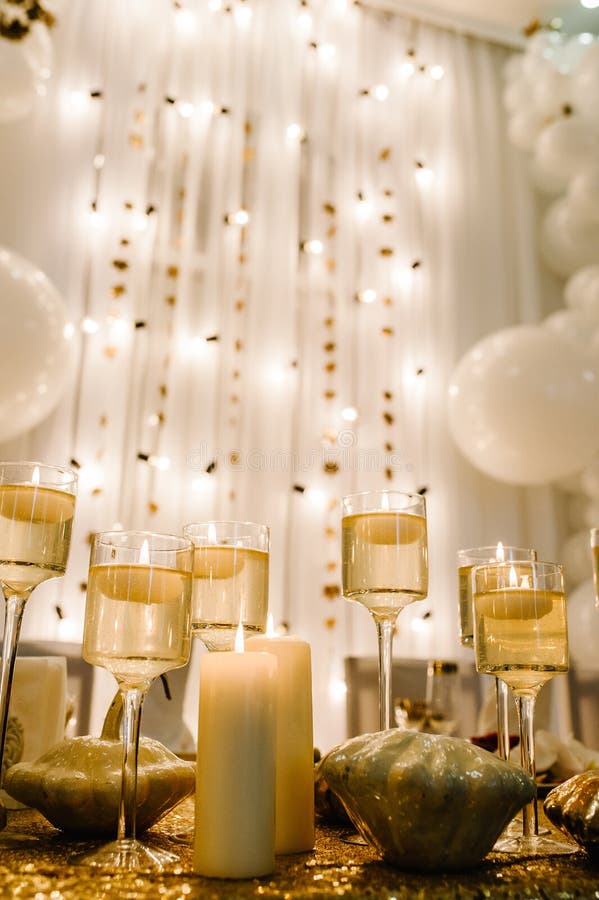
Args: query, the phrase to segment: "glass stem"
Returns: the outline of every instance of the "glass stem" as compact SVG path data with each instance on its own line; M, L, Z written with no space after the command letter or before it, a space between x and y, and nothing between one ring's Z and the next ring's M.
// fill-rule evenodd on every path
M379 663L379 726L381 731L391 728L392 692L392 649L395 620L374 618L377 630Z
M121 795L119 809L118 840L128 839L135 840L136 836L136 812L137 770L139 739L142 706L145 694L144 690L121 688L123 703L123 747Z
M536 693L517 694L517 704L520 738L521 764L526 773L535 778L534 718L534 713L536 698ZM533 800L523 808L523 837L529 837L538 835L538 822L536 792Z
M508 760L510 752L509 717L510 699L510 692L507 684L499 678L496 678L496 696L498 753L499 757L504 760Z
M29 595L14 595L7 597L5 605L5 612L4 635L2 649L2 657L0 671L0 712L1 722L0 757L0 787L4 778L4 748L8 721L11 690L17 648L25 604Z

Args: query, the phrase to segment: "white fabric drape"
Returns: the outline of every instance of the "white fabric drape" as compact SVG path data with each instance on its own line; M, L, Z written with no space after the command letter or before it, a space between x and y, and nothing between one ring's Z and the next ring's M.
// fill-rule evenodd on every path
M113 525L179 532L185 522L209 518L250 519L271 526L271 606L275 619L312 642L316 741L325 748L344 736L343 656L375 653L375 630L366 613L340 597L339 498L346 492L384 486L428 490L430 599L403 612L394 651L401 656L458 656L455 549L496 542L535 543L542 555L554 555L555 530L551 494L503 486L476 473L455 451L445 427L446 384L459 356L479 338L504 325L541 318L544 301L536 266L534 205L522 158L507 144L499 98L506 51L494 45L336 0L303 7L292 0L258 0L219 8L219 3L189 2L181 12L166 0L71 0L54 35L55 65L47 94L28 121L0 127L0 242L38 263L62 290L77 324L90 317L99 329L82 335L78 377L54 414L39 427L2 447L2 456L79 462L81 485L69 571L62 583L40 587L25 615L24 634L32 639L80 636L90 533ZM165 472L137 458L139 453L170 458ZM241 209L250 215L246 226L225 221ZM193 684L187 710L192 721L198 692ZM340 415L351 406L359 413L354 423ZM67 618L59 624L53 609L58 602ZM431 78L431 66L443 66L443 78Z

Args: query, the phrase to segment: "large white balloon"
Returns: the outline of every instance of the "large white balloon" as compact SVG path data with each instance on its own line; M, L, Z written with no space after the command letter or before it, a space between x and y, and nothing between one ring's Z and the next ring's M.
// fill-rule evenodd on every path
M598 264L586 266L576 271L567 281L564 290L565 302L569 307L599 315L599 262Z
M544 126L545 121L544 116L540 114L533 108L527 108L525 109L516 111L510 118L508 124L508 135L511 143L520 149L526 151L532 151L539 135Z
M581 117L591 123L599 125L599 104L596 99L599 95L599 43L596 42L591 46L572 77L573 85L573 95L575 107Z
M31 111L36 98L36 75L34 70L23 52L22 47L9 40L0 38L0 123L18 120L27 116Z
M568 188L568 205L579 222L594 225L599 224L599 164L579 172L571 181Z
M2 352L0 356L0 441L8 440L30 429L47 416L57 404L73 375L76 346L68 320L67 308L62 297L43 272L31 263L9 250L0 247L0 333L2 337Z
M537 114L544 119L563 114L565 107L570 107L574 104L572 98L573 90L570 75L562 73L551 66L541 71L532 89L532 103Z
M553 203L543 219L540 238L540 247L545 263L554 273L567 278L582 267L593 264L599 260L599 225L582 225L570 208L566 198L561 198Z
M580 310L562 309L555 312L548 316L543 323L546 327L559 334L575 345L585 348L586 352L590 352L595 334L599 331L599 316Z
M535 157L537 164L544 173L563 179L565 187L568 180L582 170L595 164L599 156L599 130L578 116L572 115L554 120L542 130L536 142Z
M593 581L590 577L569 594L567 602L568 632L570 659L579 668L585 670L595 670L599 668L599 612L596 607Z
M588 464L599 449L599 369L584 352L562 336L542 327L523 325L504 329L482 340L467 352L454 371L449 387L448 420L451 433L461 452L481 471L499 480L514 484L533 485L547 483L574 473Z
M562 193L567 184L567 180L548 174L540 168L534 156L532 156L529 163L529 172L534 188L541 193L551 196L556 196Z

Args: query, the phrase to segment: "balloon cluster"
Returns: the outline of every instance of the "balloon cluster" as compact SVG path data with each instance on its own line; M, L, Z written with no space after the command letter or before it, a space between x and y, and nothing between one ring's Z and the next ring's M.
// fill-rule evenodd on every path
M564 291L566 308L550 315L541 325L510 327L489 336L470 350L459 363L449 385L449 428L459 448L478 469L501 481L523 485L548 484L583 471L591 502L587 519L599 524L599 272L599 42L587 33L569 38L559 32L541 30L528 39L526 52L512 56L505 67L506 84L503 99L509 116L508 133L512 143L531 154L530 169L535 188L551 198L542 222L539 244L543 260L555 275L567 279Z

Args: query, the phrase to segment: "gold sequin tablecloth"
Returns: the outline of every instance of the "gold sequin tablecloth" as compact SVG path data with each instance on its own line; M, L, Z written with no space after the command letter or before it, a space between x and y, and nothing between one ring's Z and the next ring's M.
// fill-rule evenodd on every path
M148 833L158 843L180 854L180 864L161 874L115 874L74 866L69 861L73 855L91 846L89 842L75 840L52 828L41 815L29 810L10 814L7 832L19 832L35 837L36 841L10 847L0 844L0 900L114 900L227 900L251 898L280 898L284 900L332 900L340 897L355 900L491 900L506 898L529 900L599 900L599 867L593 867L581 851L571 856L514 861L505 855L491 854L478 869L451 875L410 873L394 869L380 862L372 849L344 843L342 828L318 827L315 850L311 853L277 858L275 873L265 878L242 881L211 880L194 875L191 867L192 852L189 836L193 815L193 801L187 800Z

